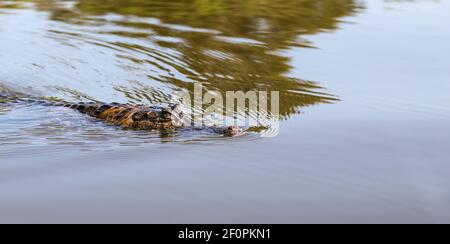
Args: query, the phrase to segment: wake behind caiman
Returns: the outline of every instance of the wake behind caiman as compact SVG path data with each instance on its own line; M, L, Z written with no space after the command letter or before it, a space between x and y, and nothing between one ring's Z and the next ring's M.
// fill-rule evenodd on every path
M91 117L99 119L110 125L119 126L124 129L143 130L175 130L192 125L186 123L184 119L185 115L181 109L180 105L176 104L165 107L140 105L134 105L114 103L106 103L92 102L86 103L82 102L78 103L72 103L56 99L42 98L30 98L4 95L0 94L0 104L33 103L49 106L53 106L66 107L87 115ZM212 128L214 131L227 137L234 137L246 134L242 128L235 126L221 128Z

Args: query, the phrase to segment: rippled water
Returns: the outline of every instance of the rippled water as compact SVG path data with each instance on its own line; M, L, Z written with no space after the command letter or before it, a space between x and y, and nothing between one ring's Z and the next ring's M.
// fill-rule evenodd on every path
M4 89L34 95L55 97L74 102L88 100L107 102L150 104L164 104L169 102L175 92L184 91L193 92L193 82L202 82L206 90L220 91L223 95L227 91L280 91L282 97L280 106L282 118L286 118L299 112L302 107L338 101L337 97L328 93L317 83L286 74L292 69L287 57L279 51L297 46L313 47L308 41L301 38L302 34L312 34L336 29L341 17L354 14L361 7L352 1L321 1L319 5L314 1L284 1L290 8L281 8L278 1L269 2L215 1L211 3L200 1L33 1L6 2L2 4L1 38L0 42L2 70L0 76ZM2 124L16 123L15 113L43 113L34 117L28 116L27 125L3 136L6 143L87 144L91 147L100 140L111 146L117 145L118 138L134 142L118 142L122 145L159 141L155 134L142 137L141 133L131 135L127 132L104 128L92 129L81 116L59 109L50 109L51 113L35 107L23 108L0 117ZM175 140L190 141L195 133L180 133ZM290 9L306 10L299 15ZM206 139L200 135L196 140Z
M397 1L311 0L209 0L121 0L31 1L0 1L0 93L18 93L59 98L70 102L93 101L139 104L167 104L178 91L193 92L193 82L202 82L207 89L222 92L240 90L280 91L281 134L274 138L260 138L257 132L240 138L227 139L205 130L184 129L173 133L128 131L113 127L65 108L28 104L0 104L0 222L110 222L219 223L380 222L450 222L450 201L449 160L450 131L449 84L450 2L446 0Z

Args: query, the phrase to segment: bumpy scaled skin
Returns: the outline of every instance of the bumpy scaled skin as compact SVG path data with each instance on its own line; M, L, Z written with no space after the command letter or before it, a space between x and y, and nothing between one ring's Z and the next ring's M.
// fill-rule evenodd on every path
M187 126L183 121L184 115L179 105L174 105L166 108L145 106L141 105L133 106L135 105L111 104L82 103L78 104L60 104L60 105L71 108L88 115L102 120L109 124L119 126L126 129L147 130L175 130ZM239 127L231 126L224 129L215 130L227 137L235 137L244 135L246 133Z
M66 104L63 106L71 108L88 115L102 120L109 124L119 126L125 129L150 130L173 130L184 126L182 119L184 115L177 105L167 108L141 106L137 106L118 104L106 104L88 103L90 104L81 103L79 104Z
M108 124L119 126L125 129L144 130L174 130L188 126L191 124L185 124L183 119L184 115L179 105L175 105L164 108L164 107L137 105L130 105L114 103L110 104L96 103L80 103L76 104L72 103L62 102L45 99L40 99L20 98L12 96L7 96L0 94L0 104L17 103L23 102L28 103L37 103L49 106L62 106L79 111L79 112L104 121ZM223 129L211 128L215 131L227 137L234 137L243 135L246 133L240 128L235 126L231 126Z
M84 103L78 104L59 104L66 107L74 109L82 113L102 120L109 124L119 126L125 129L144 130L176 130L190 125L185 124L183 119L184 115L179 105L173 105L167 108L157 107L153 107L138 105L127 105L114 103L110 104ZM246 133L239 127L231 126L224 129L220 129L214 128L214 130L227 137L235 137L244 135Z

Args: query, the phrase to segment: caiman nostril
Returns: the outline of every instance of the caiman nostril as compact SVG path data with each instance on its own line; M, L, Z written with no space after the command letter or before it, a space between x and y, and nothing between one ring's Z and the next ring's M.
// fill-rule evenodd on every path
M235 126L231 126L227 128L224 132L224 136L229 137L233 137L240 136L246 133L244 131L242 128Z

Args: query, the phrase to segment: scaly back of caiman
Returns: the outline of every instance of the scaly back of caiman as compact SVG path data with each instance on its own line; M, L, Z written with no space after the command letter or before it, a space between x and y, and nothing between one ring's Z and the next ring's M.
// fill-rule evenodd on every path
M43 98L36 99L2 95L0 93L0 103L7 104L24 102L25 103L37 103L49 106L60 106L69 108L90 116L101 120L111 125L119 126L124 129L145 130L174 130L185 127L192 125L186 123L184 119L185 115L179 105L173 105L165 107L138 105L134 105L114 103L109 104L96 102L84 103L71 103L55 99ZM214 128L215 131L228 137L240 136L244 133L241 128L234 126L223 128Z

